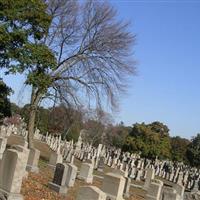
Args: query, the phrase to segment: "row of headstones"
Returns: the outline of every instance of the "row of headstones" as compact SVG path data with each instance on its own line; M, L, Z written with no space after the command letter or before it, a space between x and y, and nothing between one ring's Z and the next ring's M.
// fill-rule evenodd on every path
M34 139L40 140L41 142L45 142L50 148L51 150L55 151L59 151L59 150L64 144L65 143L61 140L61 136L54 136L47 133L46 136L45 136L41 134L40 133L39 129L36 128L34 134ZM25 140L27 140L28 132L26 129L25 125L19 125L18 127L12 124L13 125L4 125L0 126L0 143L1 141L2 140L7 140L8 136L9 138L11 134L18 135L24 137ZM3 148L4 146L1 147L1 142L0 145L0 157L5 149ZM4 141L2 142L5 143Z
M55 172L54 178L52 183L50 183L51 188L56 190L57 192L58 190L58 188L62 188L62 191L67 191L67 184L65 184L65 181L61 181L61 178L57 178L59 177L59 174L67 174L69 173L64 173L64 170L60 170L65 168L68 169L68 167L64 167L65 164L57 164L57 168ZM85 180L86 183L92 183L93 177L92 172L93 174L93 169L95 166L95 159L91 159L91 164L87 163L83 163L81 167L79 176L78 177L84 180ZM88 188L88 192L86 193L85 191L85 199L89 199L89 197L94 198L94 194L99 197L101 196L105 196L101 190L92 186L91 188ZM73 161L73 156L68 156L73 154L75 152L75 155L80 159L81 159L85 156L82 156L81 152L79 152L77 153L76 151L70 150L67 155L67 160L64 161L70 161L70 157ZM126 176L126 179L129 180L127 183L129 182L129 184L126 184L126 190L125 188L126 193L124 193L128 196L129 195L130 179L130 178L127 177L123 171L120 170L124 177ZM104 160L102 156L100 156L100 159L98 165L98 169L102 167L103 169L104 161ZM110 186L104 187L107 188L111 188L111 186L116 185L114 184L119 185L113 182ZM83 195L81 193L81 189L80 191L80 199L83 199ZM116 196L117 197L112 199L117 199L118 190L116 190L117 194L115 194ZM51 157L55 157L56 154L52 153ZM58 184L62 182L65 185L60 185ZM54 159L50 159L50 162L52 166L51 160L53 160ZM58 157L58 153L56 157L57 159ZM59 173L59 171L62 171L62 173ZM67 180L65 176L64 180ZM110 181L112 182L112 177ZM88 156L87 159L90 159ZM147 187L147 184L144 186ZM148 178L145 180L149 180ZM68 179L70 177L69 175ZM64 187L65 189L65 190L63 189ZM107 192L108 194L110 193L108 192ZM99 195L96 194L99 193Z
M29 164L25 167L30 170L33 169L31 170L35 171L39 170L37 168L37 163L39 158L39 155L38 158L38 159L35 159L37 156L34 156L38 154L36 150L31 150L29 158L29 163L31 160L31 165L29 165ZM2 174L4 174L5 171L7 168L8 167L1 167L1 169L4 169ZM7 164L6 165L4 160L6 159L3 159L2 162L3 164L0 166L6 166ZM27 153L25 154L28 155L27 151L23 151ZM90 175L89 177L89 181L91 179ZM7 173L5 173L5 174L9 174ZM24 148L26 149L25 146ZM6 152L5 155L6 157ZM84 171L83 169L82 171ZM89 174L91 174L90 172Z
M76 200L104 200L108 199L119 200L124 200L123 196L125 196L130 193L128 193L130 185L130 179L127 178L127 179L123 176L123 172L117 171L113 171L113 172L105 174L103 178L103 181L102 188L100 189L94 186L81 187L77 193ZM92 184L93 182L93 163L82 163L79 174L77 176L77 168L75 165L67 163L57 163L54 175L53 181L48 184L50 188L63 195L66 195L69 188L74 186L75 180L76 178L84 181L87 183Z
M147 160L146 166L143 159L140 159L140 156L136 154L130 154L129 152L121 153L121 149L116 149L106 148L100 144L97 149L87 144L83 144L81 136L78 141L75 145L75 149L72 141L72 145L67 144L63 146L62 156L58 155L56 157L58 158L57 161L60 161L59 157L63 157L67 160L70 160L73 153L79 159L83 161L89 159L95 159L95 169L103 167L103 165L97 163L104 163L113 168L118 168L125 171L130 177L136 180L144 179L146 176L146 169L150 167L154 168L156 175L161 177L167 180L184 186L189 189L194 189L195 184L199 183L199 172L194 168L188 168L188 166L184 166L182 163L178 163L177 167L173 167L172 163L167 161L160 161L158 160L151 165L152 160ZM165 164L171 164L171 172L165 170ZM134 162L137 161L137 164Z
M56 168L53 181L48 185L53 189L58 192L63 192L63 191L67 192L67 188L72 187L74 183L77 172L77 168L73 165L74 157L75 156L83 162L81 166L79 176L78 174L77 178L83 180L87 183L92 184L93 180L93 168L101 168L101 165L104 165L104 159L97 160L98 157L103 158L100 155L102 148L102 144L96 149L90 145L85 145L84 148L80 146L81 142L80 136L79 139L75 146L75 149L73 149L73 145L64 146L63 155L58 152L53 152L50 157L49 166L54 167L56 166ZM103 191L102 191L94 186L89 186L85 188L89 190L88 192L84 192L84 195L81 194L81 188L78 194L77 199L89 200L89 199L93 200L98 199L102 196L108 196L114 199L122 199L123 193L123 190L120 190L123 188L127 188L124 191L127 191L124 193L127 197L129 193L130 181L128 177L126 183L126 187L124 187L122 182L119 180L123 179L126 180L121 174L115 173L111 173L104 176L103 187ZM116 175L119 179L116 183L112 181L116 180ZM112 192L113 183L115 188ZM118 171L119 172L124 175L124 172ZM109 187L111 191L106 191ZM73 183L69 186L68 182ZM60 161L65 163L56 163ZM70 164L66 163L70 161ZM89 162L84 162L86 160ZM97 193L101 193L98 195ZM102 195L105 193L106 195ZM87 151L87 156L86 154ZM113 175L114 174L114 178Z
M34 134L34 139L41 140L39 141L44 142L48 144L50 148L54 151L57 151L58 147L63 145L63 142L61 140L61 136L54 136L47 133L46 136L40 134L40 130L37 128L36 127ZM0 126L0 137L4 137L6 138L10 137L11 134L22 136L26 139L28 135L28 131L26 129L25 125L19 125L19 127L18 127L13 124L9 124L8 126L4 125Z
M54 136L50 134L47 131L46 135L40 134L40 131L37 127L34 133L34 139L36 139L42 142L44 142L49 146L51 150L55 151L59 151L57 150L60 149L64 144L64 143L61 139L61 135L57 136Z
M152 179L148 187L146 198L146 200L183 200L184 198L184 187L178 184L174 184L173 187L165 186L161 180L154 179L153 181Z
M157 161L153 166L156 170L156 175L166 179L173 182L178 182L179 184L183 184L186 188L190 189L194 187L196 181L198 181L199 173L196 169L191 169L195 172L192 172L186 165L185 170L183 164L182 166L174 168L171 164L171 168L170 172L165 170L164 166L166 162ZM144 167L144 160L140 159L137 166L134 165L135 160L140 157L134 154L134 155L127 152L121 154L121 150L115 150L115 157L113 157L111 149L104 149L103 156L107 158L105 158L107 165L113 168L119 167L121 169L125 168L127 171L127 168L131 168L132 172L131 177L137 179L135 180L140 180L140 176L143 172L143 169L148 168L148 165ZM63 148L63 150L70 148L73 148L73 141L69 143L70 142L63 142L60 136L55 137L47 133L46 136L42 135L39 130L36 128L34 137L39 140L47 143L52 150L59 153L60 149ZM90 146L86 145L81 146L82 142L81 133L76 146L76 152L79 150L81 159L84 159L84 154L87 152L88 158L97 157L99 160L99 155L102 150L101 148L96 149ZM18 128L13 125L5 126L4 125L0 127L0 134L4 137L9 137L11 133L21 135L25 137L27 136L27 131L23 128L19 132ZM3 141L0 147L0 157L5 149L4 146L6 146L2 144L6 143ZM127 164L127 160L129 160L128 163L129 167L125 167L123 166ZM1 137L1 141L7 139L3 139ZM152 161L148 160L149 164ZM135 166L137 170L133 169ZM62 156L63 154L66 152L62 152ZM122 159L119 159L121 155Z
M13 200L23 200L23 196L20 193L23 178L27 177L29 171L33 172L37 172L39 171L38 166L38 162L40 154L40 152L36 149L28 149L27 144L24 146L18 145L14 145L10 148L4 151L2 159L0 159L0 199Z
M86 145L82 145L82 141L80 138L78 142L77 142L75 151L76 155L79 159L84 160L87 154L87 159L95 158L96 162L95 163L95 168L99 167L98 166L98 162L101 163L99 166L103 166L102 164L103 162L109 166L113 168L118 168L128 173L130 177L140 181L141 176L145 178L145 171L144 164L143 160L139 160L137 166L134 165L134 160L138 156L133 156L125 152L122 156L122 160L119 159L122 151L118 150L114 153L118 156L112 157L109 150L103 152L102 155L104 156L99 156L102 150L102 146L100 146L96 149L90 146ZM63 149L62 155L60 152L61 138L50 136L46 135L45 139L50 148L58 151L51 155L50 161L50 165L55 166L57 162L62 162L63 155L66 160L71 160L73 153L73 144L69 145L65 142L66 147L71 149L70 151L66 151L66 148ZM196 182L187 175L190 173L181 173L180 168L176 169L176 172L174 173L165 172L163 169L164 162L160 165L155 165L152 167L156 168L156 175L163 177L170 181L176 182L190 188L198 183L199 179L196 179ZM0 157L5 149L6 143L7 138L1 138L0 143L1 141L0 148ZM129 165L127 162L123 162L129 159ZM197 175L198 178L198 172ZM105 155L105 160L104 158Z
M104 200L109 199L118 200L122 200L123 196L128 197L129 195L129 190L131 182L129 177L125 177L124 171L118 170L114 170L113 172L105 174L103 178L103 182L101 190L94 186L81 187L78 192L76 200L100 200L98 199ZM49 185L52 189L62 194L66 194L69 187L73 187L75 180L76 176L80 179L85 181L87 183L93 183L93 169L94 163L82 163L79 175L77 176L77 167L72 164L63 163L65 164L57 163L56 168L53 180ZM150 168L147 171L147 175L143 189L147 190L146 200L183 200L184 187L175 183L173 187L169 187L163 186L163 181L153 179L154 177L154 170Z
M65 149L72 149L74 148L74 144L72 139L70 142L69 142L65 140L64 142L61 138L61 135L57 135L55 136L51 134L50 135L47 131L46 135L40 134L40 133L39 129L36 128L34 135L34 139L36 139L42 142L45 142L49 147L52 151L57 152L57 154L62 154L64 157L65 151ZM62 153L61 150L61 149L63 149Z
M174 183L177 183L184 186L189 189L190 189L194 188L195 182L199 182L199 174L197 170L191 171L194 169L184 169L180 167L175 168L171 171L167 173L164 167L165 162L163 162L160 166L157 164L149 165L149 164L145 166L144 164L144 160L140 159L139 161L137 158L137 165L135 165L135 163L136 159L134 157L130 157L128 162L123 162L123 160L119 160L119 156L112 158L109 154L105 154L104 156L100 156L98 157L92 153L84 152L84 150L79 151L81 152L75 154L78 159L83 160L86 158L89 159L95 158L96 160L100 160L100 163L102 158L103 157L105 165L106 164L112 168L118 168L125 171L125 172L129 174L130 177L136 180L140 180L142 176L144 179L146 175L145 170L146 169L150 167L154 168L156 172L156 175Z
M6 150L7 138L8 137L0 137L0 193L0 199L14 200L21 200L24 198L23 197L20 193L22 181L23 178L26 178L29 171L39 173L38 164L40 153L40 151L36 149L28 149L26 140L22 140L24 141L24 146L17 145L13 145L11 148ZM60 161L62 162L62 156L60 153L60 149L57 149L57 152L53 152L51 157L50 158L49 166L54 167L54 164ZM76 171L77 171L76 166L68 164L69 170L72 168L72 173ZM73 183L72 179L70 179L69 184L69 186L74 184ZM70 160L73 164L73 162L70 157ZM69 174L67 176L71 177ZM51 187L53 187L52 184ZM59 176L54 176L57 177Z
M113 168L118 168L122 170L124 170L129 174L131 178L133 178L137 180L140 180L141 176L145 178L145 170L149 167L153 167L156 171L156 175L166 179L166 180L183 185L187 188L191 189L192 187L193 189L196 181L197 183L199 175L197 169L192 169L185 166L181 163L180 162L178 167L173 167L171 163L170 162L172 170L170 172L166 171L165 167L166 161L158 161L158 160L153 164L151 164L151 160L147 160L147 164L145 165L143 159L140 159L139 155L131 154L127 152L122 154L120 150L115 150L114 157L112 151L109 149L104 150L103 154L102 151L101 147L99 152L99 147L96 149L92 147L89 147L86 145L79 146L79 147L76 146L75 153L76 157L80 159L80 160L89 159L96 159L96 166L97 168L97 163L99 159L104 158L104 163ZM135 166L135 161L137 161L137 163Z
M11 134L23 136L23 137L27 138L28 132L25 127L25 125L23 122L22 125L18 126L18 127L13 124L11 125L10 123L8 126L4 125L1 125L0 128L0 137L9 137Z
M120 159L116 157L112 159L111 156L110 156L106 163L107 163L108 166L115 168L115 167L119 167L119 168L129 172L131 177L137 180L139 180L141 176L145 177L145 169L149 168L150 167L154 168L156 171L156 175L161 177L167 180L172 182L181 184L190 189L194 186L194 182L198 180L199 174L198 170L182 166L177 166L179 167L174 168L173 167L171 171L166 171L164 166L165 162L162 162L160 165L156 164L148 164L144 165L144 161L143 159L137 160L134 158L129 158L129 162L124 162L120 160ZM148 163L152 162L149 160L147 160ZM137 162L136 166L135 164L135 159Z
M186 169L185 170L180 168L175 168L177 169L173 169L169 172L164 171L166 170L160 170L160 173L159 170L156 170L156 175L165 179L172 182L177 183L181 185L185 186L185 188L190 189L190 190L194 188L195 183L199 182L199 173L198 171L194 171Z
M148 169L147 170L147 176L145 182L144 187L147 191L146 199L161 200L200 200L200 194L198 188L198 182L196 182L192 191L188 193L185 192L185 187L182 185L178 183L172 185L172 187L166 186L164 186L162 181L155 179L154 178L155 173L154 169L150 168Z
M102 156L101 156L97 159L99 159L99 163L107 164L109 166L113 168L119 168L120 170L124 170L125 174L128 174L128 176L137 180L143 179L143 180L147 178L147 171L148 167L151 167L157 173L156 175L160 176L168 180L171 180L166 178L170 177L166 175L167 174L164 169L164 168L160 167L159 171L154 169L157 169L155 164L153 165L149 165L149 164L145 166L142 162L144 160L140 159L136 166L134 165L130 166L125 162L123 162L119 159L114 158L113 160L111 156L110 156L106 158ZM191 176L187 177L185 173L183 175L182 171L184 170L184 166L181 167L181 163L177 168L177 172L172 176L172 174L170 175L174 178L170 181L172 181L171 185L174 185L174 183L178 183L175 186L184 188L187 187L191 189L192 187L191 194L197 195L199 192L199 186L198 188L199 182L199 176L198 171L194 169L190 169L191 171ZM82 149L85 149L83 148L77 153L75 153L78 159L83 160L84 160L85 157L89 159L88 156L91 158L91 154L89 155L88 152L84 153ZM168 188L164 187L167 191L170 190L174 192L171 193L176 193L171 188ZM133 160L134 159L139 157L132 156ZM196 179L191 179L191 177L193 177L196 176ZM103 166L99 164L98 169ZM165 162L161 163L163 166ZM172 196L175 195L176 197L176 194L172 194ZM93 160L95 156L94 157L92 157ZM188 170L187 167L186 170Z

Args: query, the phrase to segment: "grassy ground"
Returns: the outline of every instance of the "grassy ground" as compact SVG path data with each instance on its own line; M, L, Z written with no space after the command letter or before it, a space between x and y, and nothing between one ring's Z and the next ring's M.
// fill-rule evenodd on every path
M48 182L52 181L53 175L53 170L49 168L47 164L51 151L47 145L38 141L35 141L35 147L41 151L41 158L39 162L39 164L40 172L37 174L33 173L29 173L28 178L23 181L21 193L24 195L24 200L75 200L78 189L82 186L89 185L84 182L80 180L76 179L74 187L68 189L67 196L61 196L57 193L48 188ZM144 198L145 192L142 190L138 188L131 187L130 190L130 198L126 199L127 200L144 200ZM21 144L23 141L21 137L12 135L8 140L8 146L10 146L14 144ZM100 188L101 188L102 184L102 179L95 177L94 178L92 186L93 185L94 185ZM94 174L99 176L103 176L103 175L111 170L109 167L106 167L104 171L105 172L99 172L95 170L94 169ZM79 160L75 159L74 165L75 164L80 170L81 163Z
M36 147L39 151L40 149L40 157L44 160L49 160L50 155L52 151L51 150L48 146L48 145L44 143L37 140L34 141L35 149ZM23 138L20 136L15 135L11 135L8 139L7 145L8 147L14 144L17 145L19 145L23 143Z

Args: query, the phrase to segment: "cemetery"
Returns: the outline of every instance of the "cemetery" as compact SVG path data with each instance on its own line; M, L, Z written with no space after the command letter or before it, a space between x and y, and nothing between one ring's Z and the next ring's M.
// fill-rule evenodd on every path
M156 0L119 0L0 0L0 200L200 200L200 166L199 99L200 70L199 55L199 36L200 2L196 1Z
M48 134L42 135L37 131L34 133L35 149L27 149L27 134L25 129L20 130L12 125L7 127L3 125L1 128L1 149L2 155L0 167L0 199L17 200L27 199L30 193L33 199L52 199L95 200L163 200L187 200L200 198L199 187L199 170L194 168L189 168L182 163L175 166L167 161L156 160L154 163L150 160L144 161L139 155L121 151L121 149L113 148L108 148L100 143L97 148L89 144L82 142L82 136L86 131L82 130L77 142L61 140L61 137L54 137ZM167 171L163 166L167 163L172 167L172 171ZM34 190L29 190L32 185ZM51 159L53 154L54 159Z

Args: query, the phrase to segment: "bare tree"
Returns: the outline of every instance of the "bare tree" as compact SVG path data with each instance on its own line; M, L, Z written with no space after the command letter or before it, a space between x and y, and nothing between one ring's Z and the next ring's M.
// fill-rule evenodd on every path
M94 1L87 1L82 3L72 0L47 0L48 9L47 11L52 17L51 24L48 33L42 42L51 49L55 56L57 62L56 66L52 69L45 70L45 74L50 78L45 90L33 85L32 90L30 117L28 126L29 136L29 147L33 146L32 141L34 129L35 113L38 103L45 97L51 98L56 102L65 102L68 106L85 104L90 105L90 103L100 106L105 102L109 104L113 108L117 105L120 94L125 91L127 81L127 77L135 73L135 64L132 53L132 48L135 41L135 36L128 31L128 23L118 20L116 12L109 3ZM37 66L34 70L38 70Z
M86 113L84 117L84 129L88 130L87 131L83 139L89 143L93 144L94 145L98 145L99 143L103 143L103 137L105 133L107 128L113 121L112 116L101 109L97 108L95 109L89 109L84 113Z

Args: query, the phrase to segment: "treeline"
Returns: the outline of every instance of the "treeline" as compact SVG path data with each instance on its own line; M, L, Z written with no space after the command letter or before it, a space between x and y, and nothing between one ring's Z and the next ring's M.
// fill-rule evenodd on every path
M63 105L47 109L40 106L37 112L36 125L44 135L47 131L52 134L62 134L62 137L67 139L76 141L82 128L87 130L84 137L84 140L97 146L99 143L103 143L109 146L114 146L122 148L123 151L127 151L135 153L140 153L141 157L152 159L167 159L199 167L200 165L200 134L199 134L191 140L186 139L178 136L174 137L170 137L168 127L162 123L157 121L149 124L141 123L142 124L136 123L132 127L123 125L123 122L113 125L113 120L111 116L100 109L92 110L81 109L77 110L71 108L67 108ZM12 103L12 114L20 114L24 119L28 123L29 104L21 108Z
M140 153L142 157L153 159L159 158L160 159L166 159L171 160L177 162L182 162L191 166L200 167L200 133L190 141L184 138L178 136L174 137L169 137L169 130L167 126L160 122L152 122L154 123L147 124L143 123L139 124L137 123L133 125L132 129L126 139L123 145L123 151L135 152Z
M169 132L169 128L161 122L154 122L149 124L141 123L142 124L136 123L132 127L123 125L123 122L113 125L113 119L109 114L99 109L93 110L89 110L81 108L77 109L69 108L62 104L58 106L50 108L45 108L40 106L37 110L36 121L36 127L39 128L42 134L46 134L48 132L52 134L61 134L63 138L76 141L79 135L81 129L86 129L87 131L85 135L84 140L97 146L99 143L103 143L109 146L115 146L121 148L125 151L140 153L142 157L154 159L158 158L161 159L167 159L175 161L183 162L192 166L200 167L200 134L193 138L191 141L178 136L174 137L170 137ZM11 116L20 115L28 124L30 104L20 107L13 103L10 103L7 97L12 90L1 81L0 88L1 86L0 107L0 117L1 119L6 116Z
M61 134L63 139L65 139L77 141L79 134L81 129L85 129L87 130L83 139L87 142L97 146L100 142L110 146L122 147L126 137L130 131L132 127L125 127L123 123L118 123L120 124L113 125L113 120L110 114L105 112L100 109L89 109L81 108L77 109L71 108L67 108L62 104L56 107L48 108L40 107L37 109L36 122L35 128L36 127L40 130L42 134L46 134L47 132L54 135ZM26 123L28 123L29 117L29 111L30 105L28 104L22 107L17 106L17 105L13 103L11 104L12 116L19 115L23 118Z
M170 137L169 134L169 130L167 126L160 122L152 122L154 123L147 124L143 123L139 124L137 123L133 125L132 129L127 137L123 146L123 150L132 152L136 152L140 153L142 157L154 159L158 158L161 159L169 159L175 161L187 162L188 160L186 155L186 151L188 146L190 143L190 141L186 139L179 137L180 136L174 137Z

